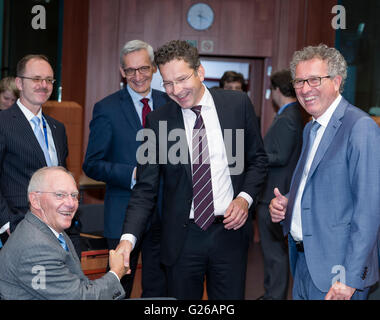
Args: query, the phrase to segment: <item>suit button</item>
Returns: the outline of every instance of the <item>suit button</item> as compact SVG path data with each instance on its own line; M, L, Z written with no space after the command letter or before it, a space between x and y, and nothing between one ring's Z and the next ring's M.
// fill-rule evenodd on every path
M113 295L112 299L114 299L118 298L121 294L121 293L122 292L118 291Z

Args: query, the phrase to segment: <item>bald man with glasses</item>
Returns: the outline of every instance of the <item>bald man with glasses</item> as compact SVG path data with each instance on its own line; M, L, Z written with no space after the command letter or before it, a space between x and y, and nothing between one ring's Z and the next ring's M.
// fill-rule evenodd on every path
M28 183L33 173L41 167L58 165L65 167L68 153L67 138L64 125L51 117L43 113L41 107L51 96L55 80L53 70L47 57L43 55L27 55L20 60L17 65L17 76L15 80L17 87L20 91L20 97L12 107L0 113L0 231L3 239L13 232L28 210L27 189Z
M90 281L84 274L72 243L65 232L70 226L78 207L78 190L73 176L64 167L45 167L36 171L31 178L28 188L28 197L30 208L25 217L0 253L0 299L13 300L71 300L120 299L124 297L124 291L119 281L127 271L123 264L123 258L121 254L111 250L109 255L110 269L102 278Z

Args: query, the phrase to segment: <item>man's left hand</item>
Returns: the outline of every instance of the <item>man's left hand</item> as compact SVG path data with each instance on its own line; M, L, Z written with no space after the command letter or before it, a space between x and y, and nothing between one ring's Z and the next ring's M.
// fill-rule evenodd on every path
M224 218L223 223L225 224L225 228L229 230L232 229L236 230L243 226L247 219L248 215L248 203L245 199L241 197L238 197L232 201L226 211L224 215Z
M350 300L356 289L348 286L338 281L333 284L328 292L325 297L325 300Z

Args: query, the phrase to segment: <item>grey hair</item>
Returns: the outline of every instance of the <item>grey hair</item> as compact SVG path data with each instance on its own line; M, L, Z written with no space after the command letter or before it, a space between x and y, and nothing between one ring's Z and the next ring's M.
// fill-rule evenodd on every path
M333 78L338 75L342 77L342 81L339 90L342 94L344 87L345 80L347 77L347 65L346 61L341 53L336 49L328 46L324 44L320 44L317 46L308 46L299 51L295 52L290 63L290 68L293 80L295 77L295 71L297 66L300 62L310 60L314 58L320 59L327 62L328 70L328 75Z
M72 173L65 168L61 166L53 166L51 167L43 167L37 170L32 176L29 183L27 191L29 195L29 193L40 191L41 188L44 184L47 176L49 172L54 171L60 171L64 172L72 177L75 182L75 180L72 174Z
M124 56L130 53L144 49L147 50L149 57L150 61L154 66L154 51L152 47L152 46L145 42L140 40L131 40L125 44L121 50L120 55L120 64L123 68L124 66L124 59L123 61Z

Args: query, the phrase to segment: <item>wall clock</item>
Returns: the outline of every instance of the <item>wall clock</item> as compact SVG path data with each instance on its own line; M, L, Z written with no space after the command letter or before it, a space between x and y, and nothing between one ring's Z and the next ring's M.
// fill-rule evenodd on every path
M190 26L194 29L199 31L204 30L205 30L211 27L214 21L214 12L211 7L207 4L203 3L197 3L192 5L189 9L187 13L187 20Z

